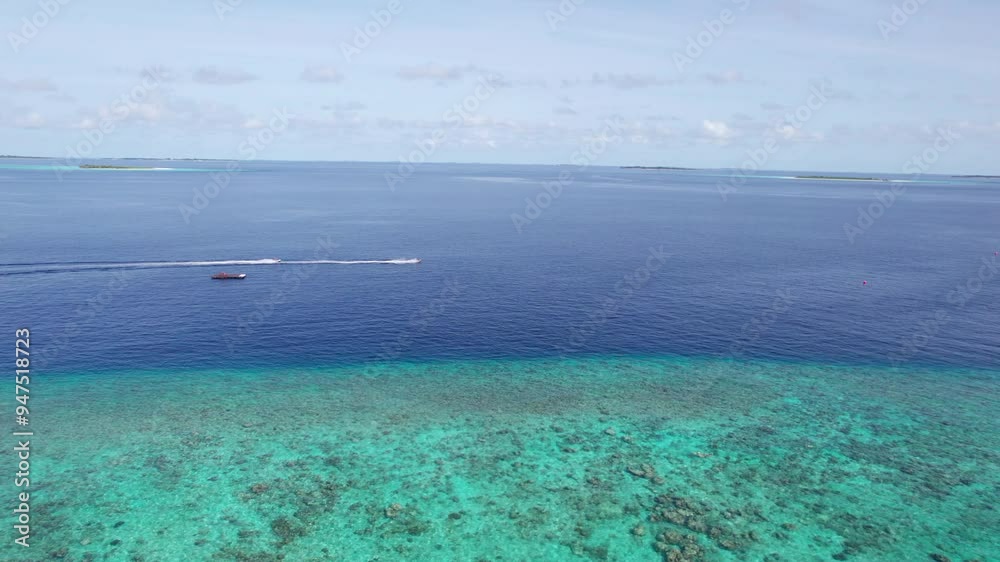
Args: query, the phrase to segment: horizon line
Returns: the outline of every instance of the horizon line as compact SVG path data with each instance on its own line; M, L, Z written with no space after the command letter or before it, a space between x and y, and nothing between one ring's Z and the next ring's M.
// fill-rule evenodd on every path
M221 158L166 157L90 157L81 159L81 165L87 161L116 160L180 161L227 162L320 163L402 164L406 161L372 160L322 160L296 159L284 160ZM615 165L606 165L594 164L587 167L624 169L633 168L659 169L665 171L724 171L740 170L740 167L695 167L641 164ZM764 172L799 172L803 173L872 174L914 176L908 173L862 170L849 170L845 171L804 169L768 169L755 170L746 174L750 176ZM537 166L578 166L571 163L534 164L513 162L478 162L426 161L422 164L453 165ZM919 176L961 177L1000 178L1000 174L956 173L926 173ZM60 160L64 157L50 156L16 155L0 154L0 159L17 159Z

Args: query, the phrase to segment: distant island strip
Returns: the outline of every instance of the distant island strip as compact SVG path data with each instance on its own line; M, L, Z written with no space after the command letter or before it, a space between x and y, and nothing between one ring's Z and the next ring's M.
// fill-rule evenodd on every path
M84 169L112 169L135 170L153 170L156 168L148 167L131 166L109 165L84 164L79 166L79 168Z
M652 170L664 170L687 171L693 171L698 169L696 168L673 167L659 166L621 166L620 169L629 169Z

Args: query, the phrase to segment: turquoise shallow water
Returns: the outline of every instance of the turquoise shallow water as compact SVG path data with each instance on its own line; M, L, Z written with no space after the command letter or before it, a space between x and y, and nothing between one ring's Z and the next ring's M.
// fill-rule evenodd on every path
M0 547L2 560L519 560L724 561L932 560L932 553L954 561L995 560L999 552L1000 451L998 372L908 369L646 357L597 357L585 359L437 362L262 371L126 372L35 379L33 385L32 548Z

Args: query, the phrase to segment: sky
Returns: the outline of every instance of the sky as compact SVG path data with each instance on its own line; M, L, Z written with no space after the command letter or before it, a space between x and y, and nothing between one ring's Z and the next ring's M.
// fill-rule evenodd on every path
M507 0L503 2L258 0L6 0L0 22L0 154L76 157L256 158L262 160L401 161L418 157L427 161L542 164L570 163L585 146L602 148L588 153L589 164L735 168L755 155L765 169L904 172L916 157L928 173L1000 174L1000 39L993 28L1000 15L996 0L694 0Z

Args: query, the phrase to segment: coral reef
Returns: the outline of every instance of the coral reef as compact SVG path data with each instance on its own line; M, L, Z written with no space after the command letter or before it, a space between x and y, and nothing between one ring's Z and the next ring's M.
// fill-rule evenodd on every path
M38 470L47 475L33 495L34 551L55 560L478 560L741 561L917 560L966 562L992 560L1000 550L996 502L1000 481L997 373L915 370L659 358L593 358L584 360L557 360L387 364L379 377L364 376L352 367L316 370L182 374L116 373L116 396L108 395L103 377L53 378L39 412ZM1 546L2 560L24 560L23 553Z

